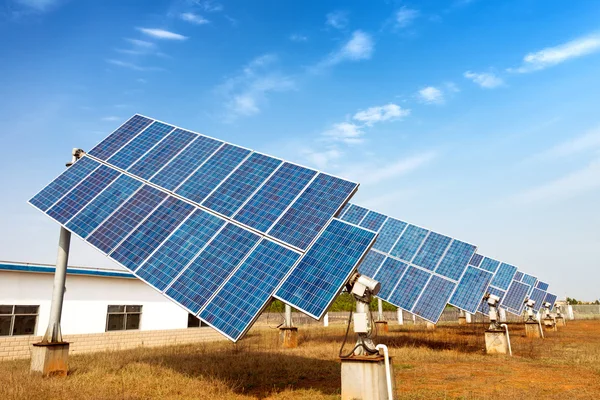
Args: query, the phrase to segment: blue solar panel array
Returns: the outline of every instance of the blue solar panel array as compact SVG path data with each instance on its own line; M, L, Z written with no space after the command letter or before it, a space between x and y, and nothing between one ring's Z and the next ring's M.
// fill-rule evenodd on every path
M242 336L274 295L319 319L373 243L376 232L334 219L357 189L357 184L137 115L124 124L31 199L30 203L146 282L235 341ZM365 224L375 228L383 222L380 215L373 214Z
M392 304L432 322L437 322L446 305L454 295L457 306L464 307L466 311L475 312L491 278L490 272L477 269L477 273L465 272L468 264L475 254L476 247L472 245L384 215L352 204L340 214L342 220L378 231L378 236L373 247L359 267L360 272L381 282L382 287L378 297ZM477 286L479 293L473 294L469 291ZM459 285L462 289L457 292ZM471 299L478 296L477 300Z

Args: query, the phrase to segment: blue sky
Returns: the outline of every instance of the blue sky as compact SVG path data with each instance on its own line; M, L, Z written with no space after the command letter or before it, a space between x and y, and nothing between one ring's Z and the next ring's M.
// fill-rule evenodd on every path
M54 262L58 227L25 202L63 169L73 146L88 149L136 112L361 182L354 202L478 245L479 253L511 263L548 282L559 297L598 298L600 243L600 114L597 107L600 90L600 3L555 0L370 1L145 1L5 0L0 3L0 94L0 160L1 208L0 260ZM108 260L75 239L70 264L111 266Z

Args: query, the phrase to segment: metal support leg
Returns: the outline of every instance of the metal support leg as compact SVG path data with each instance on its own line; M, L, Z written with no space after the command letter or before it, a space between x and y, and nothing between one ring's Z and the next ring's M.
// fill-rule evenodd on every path
M53 293L48 327L41 343L59 343L63 341L60 323L61 319L65 289L66 275L70 245L71 233L63 227L61 227L59 241L58 251L55 274L54 278Z

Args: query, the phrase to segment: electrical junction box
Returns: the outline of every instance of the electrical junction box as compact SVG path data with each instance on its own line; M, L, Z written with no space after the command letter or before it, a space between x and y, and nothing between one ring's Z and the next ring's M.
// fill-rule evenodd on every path
M368 317L367 313L363 313L355 312L353 313L354 327L354 332L357 333L368 333Z

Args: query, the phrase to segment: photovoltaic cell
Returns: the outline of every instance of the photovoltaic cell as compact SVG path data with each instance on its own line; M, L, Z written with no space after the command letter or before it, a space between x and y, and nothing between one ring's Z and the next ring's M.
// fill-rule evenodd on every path
M361 220L365 217L369 210L365 208L352 204L346 214L343 220L350 223L357 225L359 224Z
M476 251L476 247L470 244L456 240L453 241L445 255L435 271L437 273L456 281L460 279L469 261L475 252Z
M135 115L90 151L89 154L102 160L106 160L109 158L124 145L153 122L152 120L138 115Z
M370 250L365 257L363 261L359 264L358 270L361 274L369 277L373 277L375 273L381 265L383 261L386 257L383 254Z
M111 157L108 159L108 163L126 170L156 144L165 137L174 129L172 126L160 123L161 122L155 122L147 128Z
M527 274L523 274L521 281L532 287L535 287L535 285L537 282L537 278L533 276Z
M523 304L529 290L530 286L524 283L515 281L513 280L501 304L503 306L509 309L515 310L519 312L522 310Z
M75 217L70 220L66 226L67 228L84 239L107 218L112 213L121 205L137 190L142 186L141 182L133 178L126 175L121 175L93 200L78 213Z
M127 236L157 206L166 198L167 194L149 186L145 185L119 208L94 231L86 240L93 245L102 251L107 254Z
M383 299L397 306L406 310L412 310L412 309L420 294L430 278L431 274L415 267L409 267L390 296L386 299Z
M275 173L242 208L234 217L235 220L247 225L262 232L266 232L269 228L317 173L316 171L285 162Z
M538 281L536 285L536 288L540 289L544 291L547 291L549 287L550 286L546 283L541 281Z
M344 202L353 194L357 187L357 184L324 174L319 174L306 189L267 233L273 237L290 244L300 249L305 250L329 221L332 215L336 214Z
M267 303L278 285L300 257L300 254L267 240L262 240L216 295L200 313L200 318L227 335L234 341L240 338Z
M278 290L276 295L279 299L316 318L320 319L336 296L340 288L347 280L357 265L371 246L376 234L370 231L333 219L307 252Z
M372 230L373 231L378 232L381 227L387 218L385 215L378 213L374 211L369 211L369 212L360 223L360 226L366 229Z
M46 213L60 223L65 224L94 198L98 194L108 186L119 174L119 172L106 166L101 166L85 178L71 191L46 212Z
M135 272L142 278L162 292L176 277L194 258L220 229L224 226L226 222L218 217L197 208L193 213L141 267Z
M517 271L515 274L513 279L520 282L521 281L522 281L524 274L523 272Z
M390 253L394 256L402 260L409 262L411 261L426 237L428 232L427 230L413 225L409 225L404 232Z
M217 235L206 248L183 272L166 292L167 295L184 306L196 315L213 294L257 243L261 237L229 222Z
M474 254L469 263L469 265L475 266L478 267L480 266L482 262L484 257L478 254Z
M413 309L414 313L431 322L436 323L444 309L449 299L456 287L456 283L454 283L449 280L433 275Z
M129 172L147 180L149 179L180 151L194 139L197 137L194 133L180 129L176 129L157 145L128 169Z
M53 181L32 198L29 202L34 206L43 211L47 210L56 202L61 198L101 164L88 157L84 157L77 161Z
M417 265L432 271L435 269L444 253L448 247L452 239L446 236L434 232L430 232L413 261L413 264Z
M257 153L253 153L242 165L213 192L202 204L212 210L229 217L235 213L242 205L271 174L281 163L280 160Z
M250 150L245 149L235 146L229 144L225 144L209 159L186 180L175 192L184 197L199 204L232 172L250 153Z
M126 240L113 251L109 256L131 270L137 269L140 265L175 229L193 210L195 207L174 197L169 196L139 227L126 238Z
M381 288L378 297L384 299L388 297L393 290L395 285L407 269L407 265L400 261L388 257L380 267L374 277L377 281L381 282Z
M379 235L373 247L375 249L381 251L385 253L389 253L392 247L400 236L406 227L407 223L391 218L388 219L380 230Z
M351 207L351 203L346 203L343 207L339 212L337 216L336 217L343 220L343 218L342 218L345 214L347 210Z
M217 149L224 143L204 136L199 136L187 147L178 155L174 158L149 181L170 191L174 190L178 186L217 150Z
M507 290L517 270L517 268L511 265L504 263L502 263L498 269L491 284L492 285L502 290Z
M482 262L480 266L480 268L481 268L490 272L495 273L498 269L500 262L489 258L485 257Z
M470 266L466 270L457 287L450 301L450 304L468 312L473 314L477 311L482 299L486 293L493 276L492 273Z

